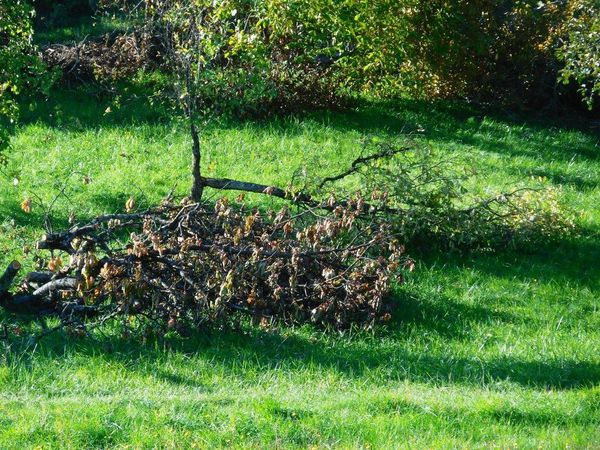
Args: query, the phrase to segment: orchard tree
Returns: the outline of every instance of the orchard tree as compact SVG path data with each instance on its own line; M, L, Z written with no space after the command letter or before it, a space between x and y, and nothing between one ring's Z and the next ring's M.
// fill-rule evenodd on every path
M160 42L161 59L169 72L175 75L175 102L188 124L192 141L192 183L191 198L199 202L206 187L257 192L284 198L296 197L291 191L258 184L227 179L215 179L202 176L201 127L213 114L232 113L245 109L254 104L269 104L280 95L299 101L303 101L293 91L298 88L302 91L318 88L308 95L325 97L337 89L334 80L327 90L320 86L322 72L305 70L309 66L319 66L319 60L337 61L352 41L353 36L347 20L353 10L345 6L342 21L333 1L290 1L224 0L217 2L210 0L177 1L167 0L146 0L144 4L144 20L146 31Z
M255 9L254 1L228 0L217 2L210 0L198 0L178 2L170 0L147 0L145 4L145 22L149 32L160 37L164 62L168 69L174 73L176 81L176 104L188 123L192 141L192 183L191 198L195 201L201 200L204 186L221 187L217 181L204 178L201 172L201 147L199 127L213 112L221 112L228 107L224 100L230 93L234 95L239 89L249 89L255 91L255 95L261 95L269 88L265 82L266 60L263 56L264 49L263 42L258 36L260 25L254 13Z

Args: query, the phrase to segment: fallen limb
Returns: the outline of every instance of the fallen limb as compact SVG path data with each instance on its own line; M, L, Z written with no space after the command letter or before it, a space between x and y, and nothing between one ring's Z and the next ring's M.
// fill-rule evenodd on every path
M27 274L25 281L30 284L35 285L33 284L41 285L47 283L53 279L54 273L50 271L42 271L38 272L34 271Z
M178 208L169 204L135 215L103 216L42 241L38 247L71 254L70 263L54 272L31 272L14 295L7 293L3 306L12 312L59 317L63 322L77 318L83 325L90 316L103 324L108 313L111 318L135 317L175 329L221 320L236 312L262 317L274 317L287 322L313 321L342 327L354 323L369 325L385 316L388 306L384 299L401 257L402 249L384 224L359 220L360 212L354 207L336 207L335 211L319 214L301 213L291 216L286 207L265 215L241 206L233 206L224 198L211 206L185 201ZM113 243L128 233L131 238L125 247ZM356 204L357 199L349 199L349 204Z
M266 185L248 182L229 179L202 178L204 186L210 187L215 189L224 190L235 190L269 195L283 199L290 200L294 202L307 204L313 206L318 206L319 203L312 199L310 195L303 193L295 193L270 185Z
M60 290L72 290L78 288L78 283L77 279L73 278L61 278L59 279L53 280L45 284L39 288L35 290L32 294L33 297L42 297L53 293Z
M0 295L6 292L11 286L14 279L18 273L21 268L21 264L17 261L12 261L8 266L3 274L0 278Z

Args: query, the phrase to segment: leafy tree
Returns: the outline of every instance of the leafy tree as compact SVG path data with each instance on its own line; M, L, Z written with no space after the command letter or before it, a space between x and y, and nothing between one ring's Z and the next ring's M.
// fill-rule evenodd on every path
M24 92L36 88L48 89L51 82L51 77L43 76L46 72L44 64L35 52L32 42L33 31L31 22L34 13L32 7L26 2L22 0L0 0L0 163L6 162L6 156L2 153L10 146L10 138L19 114L18 97Z
M593 105L595 97L600 94L600 4L591 0L575 0L570 3L566 22L564 26L564 38L563 43L558 50L558 56L564 63L564 67L561 71L562 81L566 84L574 80L579 86L579 91L590 109Z

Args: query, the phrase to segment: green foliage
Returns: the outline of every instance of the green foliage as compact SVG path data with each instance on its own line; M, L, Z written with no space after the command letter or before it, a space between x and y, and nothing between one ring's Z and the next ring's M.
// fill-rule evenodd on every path
M410 0L341 1L325 0L271 0L256 8L257 24L262 25L264 43L274 61L284 60L290 66L328 59L335 69L322 74L337 91L365 92L377 96L397 96L407 94L425 97L466 97L510 103L528 101L539 104L546 103L553 94L560 66L556 52L562 41L567 41L560 54L566 65L561 75L577 81L586 93L594 90L598 64L598 13L591 0L562 2L482 0L450 2L439 0L425 2Z
M177 79L178 101L189 116L200 115L204 116L211 111L223 112L227 109L234 109L245 103L246 97L259 98L268 95L268 86L264 83L267 66L265 58L261 57L264 50L263 41L258 38L252 2L241 0L230 0L219 2L204 0L189 2L176 2L156 0L147 2L145 11L146 25L150 32L161 36L164 49L163 53L167 67L175 72Z
M273 0L265 13L270 19L270 30L277 43L291 52L308 57L320 54L337 55L335 78L338 85L381 96L415 95L425 97L474 97L504 101L522 100L522 96L544 95L553 86L556 75L553 71L551 47L553 31L564 17L564 7L551 3L545 5L533 0L512 2L483 0L450 2L439 0L425 2L410 0L397 1L389 0L364 1L298 0L292 2Z
M561 72L562 80L566 84L574 80L579 86L579 92L590 109L593 107L595 98L600 94L600 5L593 0L575 0L570 3L568 18L564 27L565 36L564 43L558 48L558 56L565 63Z
M371 159L356 172L354 182L342 180L350 191L367 186L366 192L372 193L367 201L376 209L386 210L385 220L390 221L401 242L411 246L434 248L469 250L477 249L492 250L507 247L530 247L559 239L574 233L574 213L565 206L560 188L552 187L542 187L540 180L505 191L495 191L479 192L473 188L474 171L464 163L413 141L396 143L392 141L368 140L364 143L363 156L367 158L371 155L392 155Z
M3 153L10 144L10 137L19 114L17 99L22 93L35 88L49 88L49 79L42 76L45 71L44 65L36 54L32 42L33 31L31 21L33 14L33 10L27 2L19 0L0 0L0 163L6 162Z
M562 2L527 0L509 2L502 0L434 1L400 0L269 0L265 1L243 0L176 2L164 0L147 0L130 15L131 23L144 22L153 36L160 35L164 38L163 56L170 60L171 69L186 67L190 70L190 80L180 80L180 93L185 98L186 83L191 80L194 88L207 102L199 108L224 112L262 114L266 111L294 110L294 106L335 106L343 96L364 93L375 97L467 98L487 102L546 106L571 88L557 88L557 79L574 82L590 104L597 90L598 32L598 11L593 0L570 0ZM112 15L119 5L128 5L122 0L105 0L100 3Z
M297 0L291 1L271 0L266 3L264 14L267 18L269 38L273 53L278 56L282 55L289 64L310 64L324 60L336 65L336 70L326 74L334 83L335 87L370 92L398 92L411 82L410 77L400 79L398 76L407 57L406 45L409 29L405 13L408 2L399 2L391 0L379 0L375 2L347 0L340 2L332 0Z
M442 0L423 2L415 0L270 0L266 1L244 0L177 2L154 0L145 2L145 24L165 38L165 55L179 66L188 65L194 88L218 111L285 109L284 104L295 105L303 98L312 106L334 105L341 96L362 93L378 97L416 96L424 98L457 97L511 104L527 103L545 106L556 96L557 76L578 82L582 92L594 92L597 64L597 12L592 0L572 0L561 2L482 0L449 2ZM102 2L110 8L119 0Z

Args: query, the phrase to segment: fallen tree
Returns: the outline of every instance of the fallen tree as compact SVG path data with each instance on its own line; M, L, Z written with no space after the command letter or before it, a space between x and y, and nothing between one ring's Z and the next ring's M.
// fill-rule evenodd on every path
M293 323L309 322L340 328L356 324L367 326L389 318L394 303L386 301L392 282L402 282L402 269L411 270L413 266L400 243L415 246L426 243L426 247L490 249L516 242L536 243L570 231L574 223L562 212L555 190L525 187L484 197L469 195L452 160L438 159L430 150L407 140L400 144L366 142L361 154L341 173L308 182L314 189L284 188L229 179L201 178L201 189L234 190L276 197L284 206L278 211L247 207L243 192L232 202L224 197L212 205L186 198L176 205L170 197L157 207L136 213L130 200L126 205L127 213L103 215L59 233L49 232L36 245L39 266L49 270L29 272L20 285L14 286L21 264L12 262L0 278L0 306L9 311L38 317L57 316L62 324L86 329L119 318L126 328L134 316L160 332L173 328L181 332L240 313L249 314L255 318ZM22 206L27 213L32 205L27 199Z
M138 316L160 328L188 329L238 311L255 317L281 320L287 323L311 322L338 327L360 324L370 326L378 320L387 320L392 306L385 301L392 280L402 281L398 269L402 264L412 267L390 225L378 214L392 212L383 201L371 206L359 192L341 199L288 189L242 181L201 177L201 186L221 190L235 190L272 196L289 202L280 211L263 211L245 206L242 194L233 205L225 197L212 206L186 198L177 206L169 198L159 206L145 211L98 216L86 224L76 224L66 231L46 234L37 242L36 250L50 254L41 260L41 266L50 270L30 272L16 289L11 289L21 267L17 261L10 264L0 279L0 306L9 311L41 318L51 316L58 317L62 323L88 329L90 319L102 324L110 318ZM409 150L410 146L392 146L356 159L343 174L322 181L319 186L352 175L368 162Z

